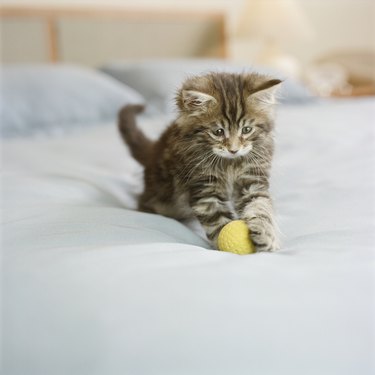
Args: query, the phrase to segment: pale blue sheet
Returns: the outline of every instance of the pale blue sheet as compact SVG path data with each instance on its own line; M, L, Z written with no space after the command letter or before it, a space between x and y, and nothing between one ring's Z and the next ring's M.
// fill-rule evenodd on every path
M135 196L141 189L142 170L131 158L118 137L115 126L90 129L81 135L52 140L4 142L3 147L3 259L3 333L3 370L6 375L126 374L263 375L277 374L284 375L370 375L374 373L374 271L375 225L374 200L375 112L373 99L343 100L280 107L277 122L277 149L273 171L272 188L283 236L283 247L278 253L241 256L210 250L204 240L182 224L163 217L134 212ZM144 119L142 125L148 129L160 129L160 119Z

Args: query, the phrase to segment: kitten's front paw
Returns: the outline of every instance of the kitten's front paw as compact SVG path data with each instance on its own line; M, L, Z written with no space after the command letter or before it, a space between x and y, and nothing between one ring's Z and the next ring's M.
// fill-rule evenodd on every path
M256 252L265 251L277 251L280 247L279 241L276 229L274 227L268 220L255 217L246 221L250 230L252 240L256 248Z

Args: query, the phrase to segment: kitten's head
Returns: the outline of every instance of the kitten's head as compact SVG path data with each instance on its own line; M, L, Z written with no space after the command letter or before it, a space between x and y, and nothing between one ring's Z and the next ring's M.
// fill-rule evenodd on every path
M213 153L227 159L232 159L249 154L253 149L254 153L270 133L273 127L273 118L276 88L282 81L258 74L211 73L206 75L194 77L186 80L178 94L176 99L180 114L178 122L189 133L193 134L200 143L209 146Z

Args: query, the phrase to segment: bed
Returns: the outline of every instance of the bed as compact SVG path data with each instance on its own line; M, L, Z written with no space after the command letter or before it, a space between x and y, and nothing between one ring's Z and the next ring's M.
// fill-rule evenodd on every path
M133 160L117 133L116 113L123 104L147 102L147 111L139 119L141 127L155 139L173 118L172 94L184 76L210 70L243 71L244 67L219 60L153 60L130 60L123 56L114 56L98 70L70 64L46 65L45 56L56 57L56 43L51 50L35 65L9 66L2 71L0 108L2 144L1 198L2 270L2 368L4 375L186 374L203 375L289 374L369 375L375 372L374 276L375 212L374 186L375 102L374 98L336 99L316 99L298 82L286 80L280 95L276 131L276 147L271 186L282 236L281 251L243 256L212 250L197 222L182 223L162 216L137 212L136 199L142 188L142 167ZM262 67L246 67L273 75ZM13 10L4 13L9 16L20 15Z
M212 250L194 223L181 223L168 218L136 211L136 197L142 188L142 169L131 157L119 138L114 120L100 120L62 132L45 133L46 127L24 137L10 133L2 143L2 200L3 364L4 374L297 374L371 374L374 369L374 172L374 99L319 100L313 99L279 105L277 125L277 147L273 171L272 190L283 235L281 251L242 256ZM162 111L140 117L141 126L156 138L173 115ZM62 125L54 121L56 130Z

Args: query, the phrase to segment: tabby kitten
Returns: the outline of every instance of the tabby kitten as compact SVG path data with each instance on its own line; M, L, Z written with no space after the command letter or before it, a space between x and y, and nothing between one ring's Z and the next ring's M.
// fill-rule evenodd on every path
M274 106L275 102L274 95L277 86L282 81L257 74L210 73L206 75L194 77L186 80L176 98L177 105L179 110L177 118L164 132L156 142L150 141L141 130L136 127L135 114L143 110L142 106L125 106L119 114L119 128L123 138L129 146L134 158L145 166L145 189L139 200L139 210L160 214L178 219L185 219L194 216L199 220L209 238L216 248L218 235L223 226L232 220L239 218L246 222L251 232L257 251L272 251L277 249L279 245L269 189L269 178L273 148Z

